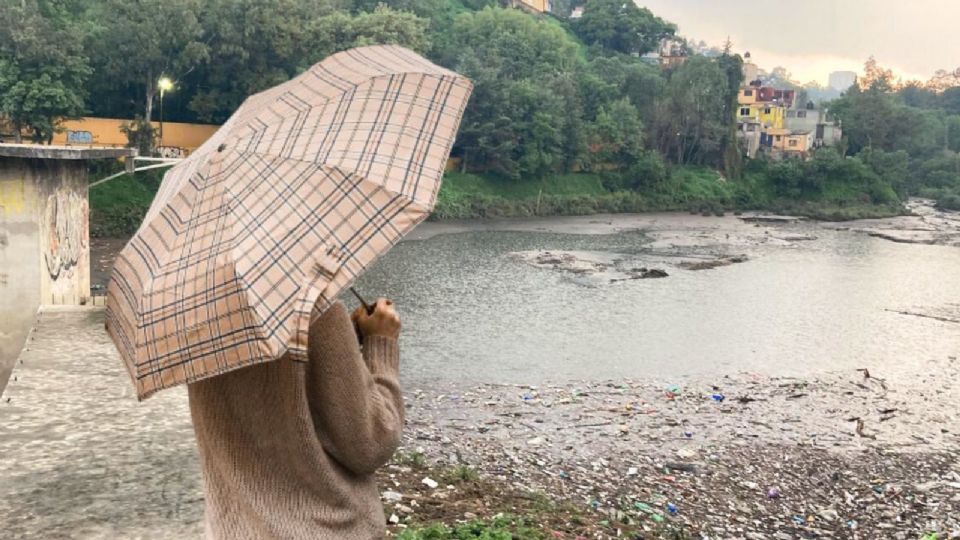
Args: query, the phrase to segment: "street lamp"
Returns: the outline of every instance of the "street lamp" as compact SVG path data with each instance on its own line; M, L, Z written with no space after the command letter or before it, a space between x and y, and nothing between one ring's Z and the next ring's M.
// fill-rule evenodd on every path
M173 82L170 78L163 76L158 80L157 85L160 92L160 146L163 146L163 100L165 92L173 89Z

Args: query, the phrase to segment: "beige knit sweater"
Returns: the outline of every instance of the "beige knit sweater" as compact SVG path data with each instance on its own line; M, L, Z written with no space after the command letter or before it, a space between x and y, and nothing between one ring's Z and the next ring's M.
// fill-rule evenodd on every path
M205 529L207 538L232 540L285 538L366 540L384 537L385 520L373 472L388 461L399 443L404 410L398 379L399 354L396 340L382 337L365 338L362 353L353 326L344 306L337 302L311 328L309 336L309 363L296 363L286 359L250 367L189 385L189 400L202 465L206 503Z

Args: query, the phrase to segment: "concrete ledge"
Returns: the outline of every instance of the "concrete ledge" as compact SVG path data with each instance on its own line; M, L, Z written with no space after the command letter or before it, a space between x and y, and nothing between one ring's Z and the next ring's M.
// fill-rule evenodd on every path
M88 312L93 313L103 311L105 310L105 306L101 305L44 305L39 308L38 313L75 313Z
M0 145L0 156L33 159L85 160L90 159L114 159L124 157L133 157L137 155L136 149L130 148L123 148L56 146L28 144L17 144L7 143Z

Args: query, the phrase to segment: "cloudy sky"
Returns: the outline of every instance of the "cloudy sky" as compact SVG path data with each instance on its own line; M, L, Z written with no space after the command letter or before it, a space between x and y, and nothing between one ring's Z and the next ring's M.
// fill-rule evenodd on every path
M957 69L960 62L960 0L768 0L760 2L752 0L637 0L638 5L647 7L656 14L677 24L681 35L721 46L729 36L737 52L751 51L755 63L765 70L784 65L801 83L815 80L825 85L829 72L840 70L861 71L864 61L872 54L883 65L905 77L926 80L938 69Z

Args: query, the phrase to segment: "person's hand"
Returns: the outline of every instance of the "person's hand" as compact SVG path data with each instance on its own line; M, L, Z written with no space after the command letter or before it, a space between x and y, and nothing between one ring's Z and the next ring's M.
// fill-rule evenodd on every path
M372 315L368 313L361 305L352 313L351 318L362 338L377 336L397 339L402 325L399 316L395 310L393 302L384 298L380 298L376 301Z

